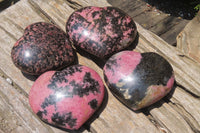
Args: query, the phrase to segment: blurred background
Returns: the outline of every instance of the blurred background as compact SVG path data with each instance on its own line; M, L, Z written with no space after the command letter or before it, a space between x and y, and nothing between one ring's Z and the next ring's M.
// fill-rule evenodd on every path
M156 8L156 9L160 10L165 13L172 15L172 16L181 17L185 19L192 19L198 11L200 8L200 0L141 0L139 1L143 1L147 3L151 6ZM20 0L0 0L0 12L19 1ZM126 2L137 1L139 0L107 0L110 4L115 5L118 3L122 2L120 1Z
M158 9L164 12L165 13L173 15L171 16L181 17L185 19L192 19L195 15L198 9L196 9L198 4L200 4L200 0L142 0L144 1L151 5L151 6L155 6Z
M0 12L12 5L14 4L18 1L20 0L0 0Z

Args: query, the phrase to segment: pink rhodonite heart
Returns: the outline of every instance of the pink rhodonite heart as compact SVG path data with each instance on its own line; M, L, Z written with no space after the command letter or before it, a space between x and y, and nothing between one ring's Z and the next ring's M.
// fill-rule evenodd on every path
M85 7L75 11L71 15L68 20L66 24L66 30L70 40L75 46L80 48L100 58L104 58L121 50L129 46L135 39L137 32L136 26L134 22L130 16L123 11L117 8L113 7L100 7L88 6L90 7Z
M43 22L38 22L30 25L25 28L23 36L16 42L12 49L11 53L11 57L16 67L17 67L23 72L27 74L34 75L40 75L45 72L51 70L57 70L65 67L68 66L74 62L75 58L75 54L71 45L67 39L67 37L66 33L56 26L55 25Z
M98 108L101 104L103 100L104 96L104 90L105 88L101 78L94 70L85 66L79 65L75 65L65 69L61 71L49 71L41 75L35 82L30 91L29 98L29 102L32 109L34 113L38 115L40 119L52 125L72 130L80 128L92 115Z
M122 102L127 105L130 109L137 110L143 108L152 104L156 102L162 98L169 93L173 86L174 82L174 74L173 69L169 62L159 55L155 53L151 52L144 53L140 53L132 51L122 51L112 56L106 63L103 69L104 73L105 80L108 86L114 95Z

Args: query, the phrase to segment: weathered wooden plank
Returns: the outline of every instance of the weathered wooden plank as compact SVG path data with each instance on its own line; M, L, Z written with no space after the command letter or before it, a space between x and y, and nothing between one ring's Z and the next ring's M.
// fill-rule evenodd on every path
M65 2L61 0L57 1L51 0L53 1L49 1L45 0L43 1L37 0L28 0L29 3L33 9L34 10L38 12L38 13L40 12L45 15L45 17L49 19L49 22L53 23L57 25L62 29L65 31L65 24L67 20L67 19L69 16L74 10Z
M138 6L137 6L134 8L132 8L132 7L128 2L126 6L130 8L124 8L122 9L130 15L130 16L134 18L135 17L143 13L148 10L148 6L147 8L146 3L142 3Z
M165 103L157 109L155 105L148 108L150 112L145 114L141 112L140 113L134 112L128 109L123 105L108 91L108 101L105 108L99 117L90 125L92 132L157 132L162 129L167 132L177 131L178 133L181 129L185 129L185 131L192 132L190 127L194 127L198 132L199 128L199 116L195 113L199 111L196 106L199 104L199 72L199 65L196 64L191 60L185 56L181 56L181 52L169 46L161 39L150 32L144 30L141 26L137 24L140 35L139 43L136 50L141 52L148 51L156 52L164 56L172 65L175 71L176 80L178 84L183 85L179 89L180 91L176 91L168 103L162 100L156 104L160 104ZM13 16L2 23L2 17L4 20L6 15L0 15L1 33L5 34L4 37L0 36L0 40L4 40L0 44L0 61L0 68L15 82L19 85L20 89L27 93L29 90L33 82L24 77L19 70L16 69L10 58L10 54L11 47L18 37L22 35L24 28L28 25L37 20L52 22L58 25L64 30L65 20L74 9L89 5L109 5L104 1L99 1L89 2L86 0L63 1L65 0L52 0L51 2L35 0L29 2L22 0L15 10L15 6L10 8L8 14ZM103 77L101 68L91 60L95 59L85 57L78 53L79 63L93 68ZM13 13L16 9L20 10L20 14L28 17L27 22L24 20L27 25L21 25L19 15ZM191 101L187 103L191 106L184 106L186 103L181 101L181 95L187 96ZM150 121L146 115L151 115L158 125L156 128L154 125L155 123ZM23 8L31 10L33 15L21 11ZM171 120L164 116L166 112L172 120ZM180 108L179 104L184 107L180 112ZM182 126L180 124L176 126L176 124L179 120ZM4 43L9 43L9 46L5 46ZM196 109L196 112L192 112L192 109ZM5 63L10 64L5 67ZM172 105L176 105L178 108L176 108ZM6 12L2 13L7 15L7 11ZM187 91L182 91L184 88ZM188 113L181 113L183 112L190 112ZM9 20L9 23L5 22ZM193 102L196 104L191 104Z
M200 131L200 107L199 109L200 102L199 98L191 96L191 95L185 92L182 88L178 87L177 87L173 95L173 97L169 100L173 103L169 104L178 112L182 115L182 116L187 122L191 127L193 131Z
M12 86L4 79L1 76L0 78L0 125L0 129L1 129L3 133L18 133L16 132L31 133L33 132L38 133L45 133L47 132L51 133L56 132L63 133L65 132L57 129L54 129L48 126L39 120L32 112L29 106L28 99L28 98L23 95L22 95Z
M162 38L166 41L171 45L176 45L176 37L181 30L182 29L183 29L185 25L190 21L188 20L183 20L183 19L171 16L169 16L165 18L150 28L147 30L149 30L156 34Z
M200 103L199 99L192 98L191 96L184 92L182 88L178 87L177 87L173 95L175 95L170 100L169 96L168 96L159 102L148 108L148 110L150 114L154 119L153 121L162 125L164 131L167 132L183 133L183 132L187 133L191 132L195 132L195 133L200 131L200 125L199 121L200 119L199 114L199 110L198 105L199 107ZM175 98L178 97L177 99Z
M157 106L160 108L148 108L150 113L155 119L159 123L167 129L171 131L172 132L180 133L185 132L185 133L194 132L199 132L200 130L200 114L199 116L200 108L198 107L200 104L200 100L197 98L191 96L187 93L181 88L177 86L173 94L173 96L170 100L171 95L169 95L160 102L155 104L155 106Z
M117 0L119 1L113 0L107 0L108 2L109 3L113 6L117 7L123 10L129 14L133 15L134 16L138 15L138 12L135 12L136 9L142 6L145 6L146 7L146 3L142 1L138 0L133 0L135 1L131 0L124 0L126 1L122 0ZM140 11L139 14L141 13ZM148 8L144 8L146 9Z
M166 17L166 18L162 20L151 28L149 30L153 31L155 34L159 35L163 34L168 31L170 31L168 30L182 21L182 19L181 18L177 18L172 16L170 16Z
M131 16L132 18L146 29L152 28L153 27L157 24L164 19L170 15L166 14L165 14L160 11L156 10L156 8L151 6L144 2L140 0L127 0L123 1L121 0L117 1L113 0L108 0L108 1L112 6L116 6L123 10ZM144 9L143 12L138 14L138 13L134 11L138 8L142 8Z
M177 41L177 46L184 54L189 56L195 60L200 63L200 33L199 35L200 27L200 10L197 15L196 14L195 18L190 21L186 26L179 34L176 39Z
M158 23L164 19L168 17L168 15L166 14L161 14L155 11L145 11L145 12L135 17L133 17L136 22L140 22L140 25L144 27L146 29L151 29L149 28L154 27Z
M108 6L108 3L104 1L100 0L94 0L96 1L88 0L67 0L65 1L69 4L70 2L72 5L76 5L72 7L75 7L75 10L77 7L81 8L79 7L84 7L89 5L90 6L97 6L101 7ZM77 6L78 5L80 6Z
M149 30L158 35L166 41L171 45L175 45L176 41L176 39L175 38L180 31L179 27L180 28L183 28L186 24L189 21L181 18L171 16L168 14L164 13L161 11L156 9L156 7L150 5L142 0L117 0L119 1L112 0L108 0L109 3L114 6L118 6L118 7L126 12L137 22L144 27L144 28ZM167 35L160 36L163 34L167 32L168 31L169 31ZM178 22L186 22L184 23L178 24L180 23ZM169 33L173 32L173 34L171 34Z
M124 0L126 1L122 0L116 1L112 0L108 0L109 3L113 6L115 6L121 9L127 13L132 17L137 21L138 20L134 18L136 18L141 15L144 16L143 13L144 15L147 10L148 12L148 7L146 3L140 0ZM142 19L144 20L147 18L143 19L145 18Z
M165 41L166 39L168 43L175 46L176 44L176 36L178 35L188 22L187 19L186 21L182 21L176 25L172 27L171 28L170 30L160 35L160 37L165 39Z
M171 132L176 133L191 133L193 132L189 125L187 123L181 115L177 112L168 104L164 102L159 108L155 108L151 110L150 111L151 114L155 119L156 120L167 129Z
M26 93L28 94L28 93L33 82L27 79L24 76L12 63L11 59L10 58L10 53L12 46L15 42L17 38L18 38L23 34L23 30L25 27L33 22L38 21L47 21L52 22L59 25L63 30L65 26L64 24L67 18L71 13L72 12L71 8L64 3L64 1L62 5L62 1L58 1L59 3L60 2L57 6L57 1L53 1L49 2L45 1L41 1L37 0L31 1L22 0L16 5L18 6L11 7L7 13L7 11L2 14L0 14L1 18L0 16L1 21L4 21L6 17L4 16L10 15L13 17L8 19L10 19L10 24L8 25L5 23L1 23L1 27L5 28L0 30L4 31L5 36L4 37L0 37L0 40L4 40L6 44L6 40L10 40L11 38L11 42L9 42L10 47L9 45L6 49L2 42L0 45L1 50L1 68L5 73L7 76L12 78L13 82L17 83L22 90ZM136 131L137 129L138 131L142 129L147 131L148 129L152 129L152 131L158 131L156 128L148 119L142 112L140 115L140 117L122 105L121 104L121 108L124 108L125 111L128 112L132 119L131 120L128 116L127 118L127 113L122 114L120 110L115 113L110 113L110 117L114 119L110 119L109 123L113 123L113 124L110 124L110 127L106 128L106 123L103 123L103 128L108 131L114 131L112 130L124 132L122 131L125 129L129 129L130 131L134 126ZM92 61L78 54L80 64L82 64L91 67L97 71L101 76L103 79L102 70L101 68ZM114 124L116 120L114 116L123 116L118 118L118 120L122 122L125 121L129 121L130 124L128 126L125 122L124 124L125 125L118 129L114 128L117 126ZM25 21L24 22L22 26L19 16L15 11L16 10L20 10L20 14L21 15L25 17L29 20L32 18L32 22L23 20ZM111 100L115 98L112 98L109 102L109 103L114 105L115 109L116 108L120 105L114 103L116 102ZM97 119L96 122L97 124L92 124L91 127L95 130L96 130L94 127L101 121ZM8 59L9 61L10 66L9 67L4 65L7 61ZM31 10L30 12L22 12L21 10L27 10L27 8ZM108 106L105 110L113 110L111 109L113 108ZM144 126L142 123L146 123L148 126L144 128ZM139 122L142 124L138 125L133 124L138 123ZM114 97L110 94L109 92L109 97ZM10 31L15 30L14 34ZM4 30L9 28L9 31ZM9 26L9 25L15 25L10 27ZM45 17L46 14L48 14L46 18ZM140 119L135 119L137 118L142 118ZM12 12L15 12L15 13L12 14ZM20 27L21 28L16 28L16 27ZM21 79L20 81L17 79ZM57 14L55 13L60 12ZM103 116L106 117L108 116Z
M146 120L148 118L145 118L143 113L141 112L137 112L137 113L127 109L127 108L114 97L109 95L108 103L105 110L102 113L97 120L94 121L91 125L93 128L95 132L106 132L104 133L110 132L125 133L123 132L132 133L138 133L142 132L146 133L150 132L155 133L160 132L158 129L153 126L151 122Z

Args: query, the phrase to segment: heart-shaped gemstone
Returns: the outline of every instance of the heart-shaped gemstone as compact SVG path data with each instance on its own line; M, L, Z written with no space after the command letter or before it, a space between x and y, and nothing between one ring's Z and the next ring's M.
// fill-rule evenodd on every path
M68 65L72 63L74 59L74 55L73 50L70 43L68 42L66 33L54 25L42 22L38 22L30 25L26 28L23 35L15 44L12 49L11 56L14 63L20 70L26 73L34 75L38 75L41 74L46 71L51 70L59 69Z
M102 58L106 57L127 47L134 41L137 33L136 26L134 22L131 17L121 10L117 8L113 7L103 7L105 8L89 6L91 7L85 7L78 10L72 13L67 22L66 26L66 30L69 36L69 40L77 47L82 49L100 58Z
M103 100L105 88L101 78L94 70L85 66L79 65L75 65L67 68L61 71L50 71L46 72L39 77L35 82L32 87L29 94L29 102L32 109L34 113L38 115L40 119L52 125L63 128L70 129L68 130L78 129L87 121L98 108L101 104Z
M106 63L103 69L104 73L105 80L108 86L111 90L114 95L122 102L132 109L137 110L150 105L161 99L163 97L168 93L169 93L173 86L174 81L174 77L173 70L171 66L164 58L159 55L155 53L150 52L146 53L140 53L132 51L122 51L112 56Z

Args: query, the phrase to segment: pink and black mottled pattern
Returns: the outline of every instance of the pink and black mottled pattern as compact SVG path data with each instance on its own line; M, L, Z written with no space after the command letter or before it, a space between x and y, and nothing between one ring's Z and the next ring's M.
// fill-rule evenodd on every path
M58 28L54 25L42 22L38 22L30 25L26 28L23 35L15 44L12 49L11 56L14 63L20 70L26 73L34 75L38 75L48 70L52 70L59 69L68 65L72 63L74 59L74 55L73 50L70 43L68 41L65 32Z
M114 7L105 7L103 8L99 7L95 7L89 6L91 7L85 7L78 10L73 13L72 14L69 18L66 25L66 30L69 36L69 40L76 46L98 57L103 58L104 58L129 46L135 39L137 33L136 26L134 22L131 17L126 14L126 13L119 9Z
M39 116L39 118L48 123L56 126L72 130L80 128L92 115L98 108L101 104L103 100L104 96L104 90L105 88L102 80L98 74L92 69L85 66L79 65L75 65L67 68L61 71L49 71L41 75L36 81L32 87L29 94L29 101L33 112Z
M105 80L107 84L115 96L133 110L137 110L150 105L161 99L163 97L170 91L173 85L174 81L174 77L173 70L171 66L164 58L159 55L155 53L150 52L141 54L137 52L129 51L123 51L112 56L106 63L104 67L104 74Z

